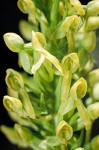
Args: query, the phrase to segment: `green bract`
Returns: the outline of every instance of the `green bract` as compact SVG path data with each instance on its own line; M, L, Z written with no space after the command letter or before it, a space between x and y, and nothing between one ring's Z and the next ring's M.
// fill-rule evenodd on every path
M26 42L18 35L14 33L6 33L4 36L5 45L12 51L18 53L18 63L21 68L19 72L12 69L7 69L5 80L8 88L8 95L4 96L3 101L4 106L12 120L15 122L14 128L7 127L2 125L0 129L11 142L22 148L30 148L34 150L98 150L99 146L99 134L91 140L91 133L94 120L99 117L99 68L93 70L94 66L94 61L92 56L92 52L95 48L96 44L96 34L95 30L99 27L99 0L93 0L86 5L82 5L79 0L18 0L17 4L19 8L23 13L28 15L28 21L21 20L19 24L19 28L22 35Z

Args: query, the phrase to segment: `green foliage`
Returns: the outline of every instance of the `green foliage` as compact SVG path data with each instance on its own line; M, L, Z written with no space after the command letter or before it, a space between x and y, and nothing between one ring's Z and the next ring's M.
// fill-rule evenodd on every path
M99 116L99 69L93 69L94 65L92 57L92 51L94 50L96 43L96 35L95 31L99 26L99 0L93 0L86 5L82 5L79 0L18 0L18 6L21 11L28 16L28 21L21 20L19 24L19 28L24 40L18 35L14 33L6 33L4 36L4 40L8 48L12 51L18 53L18 59L19 67L21 67L20 73L12 69L8 69L6 73L6 82L8 89L8 96L4 96L3 103L10 116L15 122L14 128L7 127L2 125L0 129L11 142L18 145L23 148L30 148L36 150L96 150L99 146L99 134L91 140L91 132L93 123ZM26 44L25 40L28 41Z

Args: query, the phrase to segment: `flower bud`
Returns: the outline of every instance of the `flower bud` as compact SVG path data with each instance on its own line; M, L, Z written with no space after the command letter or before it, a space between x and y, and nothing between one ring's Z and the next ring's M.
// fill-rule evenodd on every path
M23 48L24 46L24 42L22 38L18 35L14 33L8 33L4 34L4 40L7 46L11 51L19 53Z
M24 87L24 83L22 78L20 74L16 71L12 69L7 69L6 73L7 71L6 79L6 83L8 87L16 91L19 90L19 89Z
M70 54L69 54L63 57L62 62L62 66L65 74L68 72L66 71L71 71L73 73L78 69L79 63L79 59L77 54L76 53L72 53Z
M87 22L86 29L87 31L96 30L98 27L99 29L99 17L97 16L95 17L89 17Z
M63 120L58 124L56 131L56 134L60 140L62 144L65 144L66 145L68 140L70 140L72 138L73 134L73 130L71 126L66 122Z
M65 11L64 5L62 1L60 1L59 4L59 12L61 16L63 16Z
M89 105L87 108L90 118L93 120L97 119L99 116L99 102L96 102L96 103Z
M80 18L76 15L71 15L73 16L66 17L66 19L62 22L62 26L61 24L63 30L66 32L68 32L69 28L76 29L74 30L78 29L80 22Z
M84 150L84 148L78 147L80 148L76 148L75 150Z
M46 42L46 40L43 34L39 32L37 32L35 33L37 38L38 38L38 40L43 48L44 46L45 48Z
M92 57L91 59L90 57L86 64L84 68L84 71L88 73L89 72L93 69L94 65Z
M14 132L16 133L17 137L18 138L21 143L22 141L22 145L25 147L26 145L26 147L30 147L31 145L30 146L33 136L32 138L32 134L28 128L20 126L21 125L15 124L14 127Z
M21 33L26 40L30 41L32 37L32 33L33 27L31 24L24 20L21 20L19 23L19 28Z
M78 81L77 80L71 88L71 91L70 92L72 97L76 100L79 98L83 98L85 96L87 89L87 83L85 79L81 77Z
M82 5L81 4L79 0L70 0L71 3L75 8L79 14L80 15L82 16L85 15L85 12Z
M11 143L16 144L17 144L17 138L13 128L8 127L4 125L3 124L0 128L0 129L8 139Z
M87 5L87 12L88 16L95 16L99 14L99 1L94 1L96 0L89 2Z
M78 111L80 116L82 120L84 125L85 125L86 130L89 130L91 126L91 123L88 112L87 111L82 102L81 97L82 99L85 95L87 90L87 84L85 79L84 78L80 78L77 82L76 80L76 84L75 82L74 84L71 88L70 92L73 99L75 100Z
M97 82L93 87L93 97L95 100L99 100L99 82Z
M9 111L17 113L20 117L21 116L23 115L23 107L21 101L19 99L8 96L4 96L3 103L6 109Z
M97 136L93 138L91 142L91 146L92 150L98 150L99 148L99 135L97 135Z
M47 51L47 50L44 49L41 44L42 44L42 40L44 43L44 39L43 36L38 36L40 37L38 38L38 37L36 33L37 32L32 31L32 45L33 49L41 54L43 54L45 57L47 59L60 71L63 76L63 71L60 63L58 59ZM40 44L40 40L39 38L40 38L42 37L41 42Z
M85 33L84 37L83 38L81 44L82 42L82 46L86 51L90 52L95 49L96 43L96 36L95 32L88 32L90 33Z
M99 80L99 69L94 69L96 70L91 71L88 76L88 83L92 88Z
M18 0L18 4L17 2L19 8L22 12L26 14L30 13L30 12L34 14L35 6L32 0Z

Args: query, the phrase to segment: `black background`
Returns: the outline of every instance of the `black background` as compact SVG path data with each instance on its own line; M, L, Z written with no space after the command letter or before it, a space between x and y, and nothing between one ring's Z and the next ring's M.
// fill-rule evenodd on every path
M6 86L5 81L6 69L8 68L12 68L18 70L17 60L17 56L16 54L9 51L5 44L3 40L3 35L8 32L13 32L19 34L18 25L19 20L23 18L26 18L26 16L21 13L17 6L17 0L0 0L0 124L5 124L9 126L13 126L13 123L8 116L8 115L4 107L3 108L2 100L4 95L6 95ZM10 144L1 132L0 133L0 150L17 150L18 148Z
M0 0L0 124L5 124L9 126L13 126L13 123L8 116L6 111L3 106L2 101L4 95L6 95L6 86L5 81L6 69L9 68L15 68L13 69L18 70L17 60L17 56L16 54L9 51L5 44L3 40L3 35L8 32L14 32L18 34L20 34L18 28L18 23L20 19L27 18L27 16L22 14L18 8L17 5L17 0ZM10 144L1 132L0 133L0 150L15 150L19 149L17 147ZM95 128L93 129L92 136L96 135L94 134L99 134L99 129L97 128L99 125L99 120L98 123L95 123ZM83 1L81 2L84 4L87 2ZM87 0L85 1L89 2Z

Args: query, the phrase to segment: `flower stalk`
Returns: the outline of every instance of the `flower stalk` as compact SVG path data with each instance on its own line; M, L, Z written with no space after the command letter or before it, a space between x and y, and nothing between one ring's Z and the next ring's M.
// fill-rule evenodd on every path
M12 32L4 34L4 39L5 43L10 50L18 54L18 63L21 71L16 71L12 69L7 69L5 81L8 89L8 95L4 96L3 101L4 106L12 120L14 120L15 124L12 128L2 125L0 129L11 142L23 148L30 148L34 150L96 150L99 146L99 134L91 140L91 134L93 123L99 116L99 69L94 69L94 64L92 52L95 48L96 44L96 35L95 31L99 26L99 4L98 0L94 0L83 6L79 0L18 0L17 4L20 10L21 11L28 16L27 21L21 20L19 24L20 36Z

